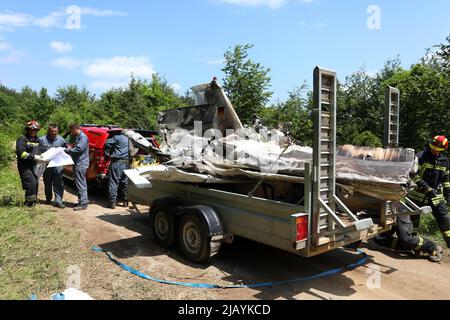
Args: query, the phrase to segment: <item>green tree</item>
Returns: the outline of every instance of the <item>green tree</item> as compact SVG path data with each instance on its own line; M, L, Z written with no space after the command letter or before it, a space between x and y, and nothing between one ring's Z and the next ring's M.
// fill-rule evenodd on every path
M225 52L225 67L221 70L225 73L224 84L224 89L231 101L243 123L252 123L255 115L259 113L269 100L273 93L268 90L270 86L270 78L268 75L270 70L263 67L260 63L256 63L248 58L248 50L254 46L248 44L246 45L237 45L233 48Z
M311 114L312 110L309 105L309 97L308 95L309 91L307 85L305 83L299 87L297 87L290 91L287 101L282 102L278 102L270 107L263 108L259 113L270 127L276 127L284 125L288 127L290 133L293 138L301 142L302 144L311 145L313 137L313 124Z

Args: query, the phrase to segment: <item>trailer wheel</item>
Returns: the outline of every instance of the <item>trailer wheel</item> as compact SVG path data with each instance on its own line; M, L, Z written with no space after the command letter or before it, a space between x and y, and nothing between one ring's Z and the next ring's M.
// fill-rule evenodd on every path
M205 227L200 217L196 215L192 214L185 214L181 219L179 226L179 232L178 236L179 240L180 248L185 257L192 261L196 263L202 263L207 261L211 255L211 245L206 232Z
M151 219L153 231L156 239L156 242L160 245L167 248L173 245L175 241L174 218L172 214L170 214L165 206L157 205L152 211L151 215Z

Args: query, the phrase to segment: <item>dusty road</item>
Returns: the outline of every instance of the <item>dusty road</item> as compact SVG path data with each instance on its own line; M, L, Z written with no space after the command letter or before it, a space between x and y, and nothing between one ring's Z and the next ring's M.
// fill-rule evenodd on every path
M49 210L53 210L59 213L67 226L79 230L81 238L79 253L74 255L72 263L81 268L81 289L88 293L96 299L450 299L450 257L448 249L443 262L436 265L424 260L385 251L370 242L364 245L369 261L365 266L328 277L307 282L259 289L206 290L159 284L133 276L112 263L102 254L89 252L90 247L96 245L109 250L122 262L158 278L177 281L224 284L252 283L280 281L304 277L330 269L344 266L359 260L353 251L339 250L309 259L304 259L288 253L242 239L229 246L222 246L221 252L213 258L208 266L197 266L183 258L176 249L168 250L161 248L154 242L148 217L126 208L118 207L114 210L105 208L104 194L98 193L90 196L91 203L87 212L75 213L71 208L76 199L69 183L66 189L67 209L59 211L49 206Z

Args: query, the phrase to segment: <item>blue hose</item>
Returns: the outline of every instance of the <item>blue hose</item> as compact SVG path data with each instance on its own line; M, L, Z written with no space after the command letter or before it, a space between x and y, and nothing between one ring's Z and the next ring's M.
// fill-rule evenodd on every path
M113 257L113 255L107 250L97 247L92 247L91 250L98 253L102 252L106 254L110 260L123 269L137 276L145 279L163 284L177 285L179 286L209 289L226 289L249 288L257 288L278 286L293 283L298 283L326 277L334 275L350 269L354 269L363 265L367 262L368 258L365 252L358 249L358 254L363 256L356 263L350 264L344 267L329 270L311 276L279 282L270 282L245 285L231 285L225 286L213 284L204 284L181 282L171 281L155 278L130 267L122 263Z

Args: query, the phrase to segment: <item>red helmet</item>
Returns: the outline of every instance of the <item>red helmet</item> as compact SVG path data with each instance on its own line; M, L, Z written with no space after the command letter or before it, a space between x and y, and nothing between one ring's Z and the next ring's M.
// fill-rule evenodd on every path
M35 130L40 130L40 126L39 123L35 120L30 120L32 121L28 121L26 125L26 129Z
M430 145L431 150L439 152L441 152L448 149L449 143L448 139L444 136L440 135L442 136L436 136L431 140Z

